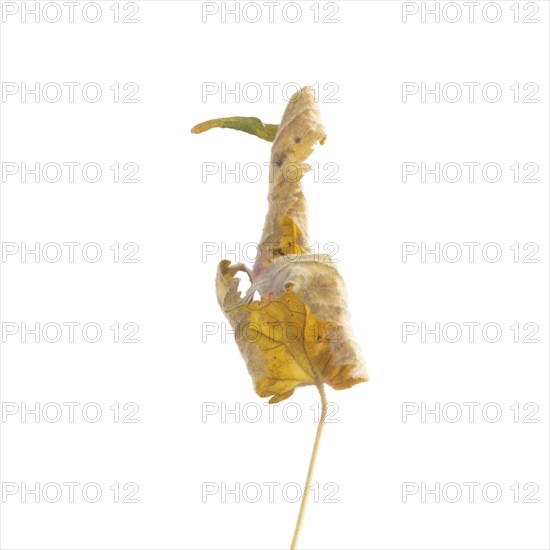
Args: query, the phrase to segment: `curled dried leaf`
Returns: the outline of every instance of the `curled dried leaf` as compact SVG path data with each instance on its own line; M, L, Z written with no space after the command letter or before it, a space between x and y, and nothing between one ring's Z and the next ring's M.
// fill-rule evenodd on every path
M273 143L268 208L257 261L251 273L243 264L231 265L226 259L219 264L217 279L218 300L235 332L235 337L259 396L271 397L270 404L288 398L298 386L326 383L335 389L344 389L367 380L364 362L350 324L345 284L329 256L310 253L307 231L307 209L301 186L301 177L309 168L305 162L317 142L323 143L326 138L312 89L307 86L289 102ZM238 271L246 271L251 280L250 289L244 297L238 292ZM257 292L261 300L252 300ZM296 168L293 173L288 166Z
M270 397L269 403L277 403L290 397L298 386L317 385L321 398L321 414L291 549L296 547L311 483L318 446L327 411L327 402L324 383L335 389L344 389L368 380L363 359L350 324L345 284L329 256L312 254L308 240L307 209L300 181L310 168L305 162L317 143L323 144L326 138L312 88L306 86L291 98L280 125L265 125L258 119L239 117L209 121L193 128L195 134L214 127L228 127L242 130L273 142L272 149L267 213L257 259L253 269L224 260L219 264L216 279L218 301L235 332L235 337L254 383L256 392L262 397ZM250 288L243 297L238 288L240 271L250 278Z
M254 268L257 273L268 265L273 258L273 251L281 250L283 255L290 242L291 253L305 253L310 252L307 217L307 205L302 191L301 178L310 170L310 166L304 162L311 154L316 144L325 142L326 136L315 99L314 90L310 87L304 87L291 98L285 112L272 145L270 169L270 177L268 199L268 210L265 221L257 259Z

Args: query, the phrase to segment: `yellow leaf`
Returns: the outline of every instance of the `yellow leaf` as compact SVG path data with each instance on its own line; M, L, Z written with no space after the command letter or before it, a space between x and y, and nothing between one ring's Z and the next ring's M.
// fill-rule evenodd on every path
M327 383L336 389L345 389L366 379L349 375L357 365L349 364L335 364L334 350L342 334L342 327L333 322L322 320L316 317L298 295L289 289L279 296L265 296L262 300L243 307L249 312L247 323L239 332L239 343L246 357L248 347L255 346L261 351L260 367L251 369L257 393L263 397L272 396L269 403L276 403L289 397L297 386L323 383Z
M266 267L274 260L278 257L294 254L300 254L308 252L299 245L302 236L302 232L288 215L285 214L279 221L279 225L281 230L279 242L275 243L271 249L268 257L262 260L261 267L258 271ZM264 247L268 247L268 243L264 243Z

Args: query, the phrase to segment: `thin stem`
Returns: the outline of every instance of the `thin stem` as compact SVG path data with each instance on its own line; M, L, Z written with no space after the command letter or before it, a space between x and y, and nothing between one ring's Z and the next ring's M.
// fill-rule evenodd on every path
M321 400L321 413L312 452L307 476L303 492L300 510L298 516L294 534L291 545L291 550L295 550L300 533L304 517L315 464L319 445L327 413L327 401L323 382L319 382L317 385Z

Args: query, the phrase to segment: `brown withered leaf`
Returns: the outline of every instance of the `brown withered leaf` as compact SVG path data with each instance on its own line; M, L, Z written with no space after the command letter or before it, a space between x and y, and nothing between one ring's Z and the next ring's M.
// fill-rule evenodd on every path
M323 144L327 138L322 124L313 89L305 86L290 99L272 145L269 182L268 207L258 254L254 268L255 272L261 271L273 260L274 251L283 250L288 246L287 238L294 232L293 253L306 253L310 251L308 234L307 207L301 185L302 176L310 170L310 166L304 162L311 154L316 143Z
M198 133L213 127L231 127L255 134L268 141L273 139L267 213L258 255L253 269L224 260L218 266L216 285L218 302L235 331L235 339L245 360L257 393L262 397L270 397L269 403L277 403L290 397L298 386L317 385L321 400L321 412L291 549L296 547L302 524L321 434L327 413L327 402L324 383L335 389L344 389L368 380L363 359L350 324L345 284L330 257L312 253L308 240L307 209L301 186L301 178L310 168L305 162L318 142L323 144L326 138L312 88L306 86L291 98L280 125L265 125L258 119L239 117L209 121L194 127L193 132ZM239 290L239 272L250 279L250 287L244 297Z
M235 337L259 396L271 397L270 404L289 398L298 386L326 383L335 389L344 389L367 380L364 362L350 324L345 284L330 257L311 253L307 233L307 210L300 180L310 167L305 162L317 142L323 143L326 138L312 89L306 87L289 102L273 143L268 208L258 258L252 272L242 264L231 265L226 259L219 264L216 287L219 302L235 331ZM238 292L238 271L247 273L252 285L244 297ZM254 300L254 295L260 295L260 300Z

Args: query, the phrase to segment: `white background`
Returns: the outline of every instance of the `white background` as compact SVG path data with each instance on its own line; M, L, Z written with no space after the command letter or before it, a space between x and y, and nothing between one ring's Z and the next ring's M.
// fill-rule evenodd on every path
M315 426L312 407L319 399L313 386L296 390L291 407L268 409L257 396L216 300L213 282L217 263L224 258L251 261L240 252L259 238L266 209L267 173L257 182L213 176L203 181L203 163L261 163L269 161L269 143L226 129L193 136L188 130L199 121L240 114L278 124L294 85L319 84L319 105L328 138L310 162L337 163L336 182L309 174L303 181L310 212L310 235L321 251L333 251L348 286L353 322L372 380L346 391L326 390L339 409L326 428L315 474L321 502L310 500L299 548L332 549L548 549L548 50L549 7L547 2L516 3L520 21L514 22L513 2L494 2L485 15L500 20L488 23L479 4L470 23L465 3L458 23L421 16L422 3L407 3L412 14L404 23L402 2L350 1L318 4L320 22L314 20L313 2L300 2L302 16L293 24L294 7L275 6L272 23L266 6L257 2L239 21L220 10L204 22L200 1L143 2L118 4L120 18L131 16L137 23L114 23L114 2L106 1L96 24L94 9L76 5L72 24L65 6L57 23L22 15L24 5L2 2L2 81L17 84L19 92L2 97L2 163L98 163L103 171L99 182L86 182L78 168L72 184L66 171L58 183L6 175L2 184L2 241L18 245L18 254L3 256L2 315L4 334L2 378L2 549L93 549L285 548L289 546L299 505L282 496L285 483L304 483ZM474 181L401 180L402 163L497 162L503 173L498 182L485 181L478 167ZM72 344L66 329L57 343L21 339L21 323L37 323L98 323L104 332L97 344L85 342L78 327ZM474 98L452 102L418 94L402 99L403 82L434 84L477 82ZM402 243L480 243L470 263L466 247L459 262L417 254L402 260ZM465 330L457 343L418 334L402 339L403 322L431 327L457 322ZM66 489L57 503L10 490L66 482L79 483L72 503ZM431 408L457 402L463 415L456 423L451 405L436 423L434 415L402 417L403 402ZM31 87L56 82L64 92L58 102L21 94L22 82ZM59 243L64 253L56 263L19 252L36 244ZM137 323L139 343L114 343L112 325ZM137 163L137 183L113 182L112 164ZM137 263L115 262L110 246L138 243ZM20 414L37 403L64 411L58 422ZM510 165L538 164L537 182L514 182ZM137 485L137 503L114 502L113 483ZM203 95L204 83L246 89L253 102L240 95ZM135 103L115 102L111 85L138 84ZM422 498L420 487L432 488L459 483L463 497L451 504L455 492ZM222 498L221 488L263 487L260 501L252 503L255 492ZM92 81L102 86L102 99L94 103L83 99L81 89ZM104 493L97 503L86 502L81 493L85 483L97 483ZM82 247L97 242L104 253L96 264L82 259ZM113 403L139 405L133 423L123 422L134 405L114 421ZM492 242L502 248L502 259L492 263L482 257L483 244ZM489 343L480 330L491 321L503 329L499 342ZM98 402L103 414L97 423L82 418L82 406ZM485 101L481 88L491 81L503 89L500 101ZM481 490L489 482L503 489L499 502L487 502ZM502 419L490 423L482 413L487 402L502 410ZM538 103L525 103L524 83L536 83ZM323 502L326 483L338 484L337 503ZM537 343L524 343L526 322L538 325ZM524 243L537 243L536 263L525 263ZM203 483L216 483L221 491L203 500ZM419 492L403 501L403 483L417 484ZM80 242L71 263L64 242ZM470 343L464 322L480 323ZM63 82L78 82L73 103ZM465 482L479 483L470 503ZM72 423L65 402L79 403ZM479 403L470 422L465 402ZM520 262L514 262L513 243L520 243ZM203 418L204 404L221 412ZM271 503L266 483L278 483ZM513 323L521 327L519 344L514 342ZM221 411L239 406L239 413L222 417ZM278 83L272 98L264 82ZM509 86L521 85L518 103ZM513 484L519 483L519 503L514 502ZM247 22L260 6L260 22ZM519 423L509 407L519 403ZM219 331L204 338L205 326ZM297 409L303 417L290 422Z

